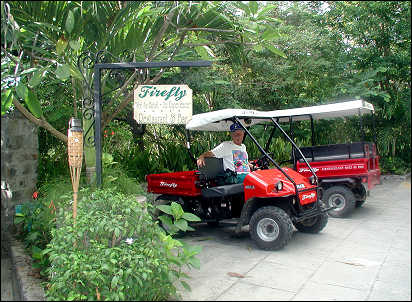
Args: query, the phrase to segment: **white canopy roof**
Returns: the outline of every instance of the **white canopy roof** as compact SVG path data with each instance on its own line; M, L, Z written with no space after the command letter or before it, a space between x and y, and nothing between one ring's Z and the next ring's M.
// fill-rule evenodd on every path
M298 108L269 111L261 111L242 109L225 109L193 115L186 125L186 129L191 130L216 131L229 131L231 123L233 123L231 119L235 116L239 118L242 124L247 127L256 124L266 122L272 117L279 118L279 122L288 122L291 115L294 121L301 120L309 120L311 115L313 119L325 119L370 113L374 111L373 105L363 100L355 100L337 103Z
M272 111L267 112L274 117L278 117L280 122L284 122L288 121L290 116L293 116L293 121L300 120L306 120L310 119L310 114L313 119L326 119L364 114L374 112L374 108L372 104L367 102L363 100L353 100L344 102L321 105L306 107Z
M240 119L242 124L245 126L250 126L257 123L265 121L270 117L267 112L253 110L239 109L225 109L193 115L192 117L186 125L186 129L193 130L216 131L230 131L230 126L234 123L230 119L236 116ZM251 123L246 124L243 118L250 118ZM259 119L257 118L262 116L265 120Z

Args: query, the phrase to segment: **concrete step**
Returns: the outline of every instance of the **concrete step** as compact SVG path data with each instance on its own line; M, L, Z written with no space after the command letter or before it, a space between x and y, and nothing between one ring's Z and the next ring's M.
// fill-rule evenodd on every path
M2 237L2 251L4 246L9 247L8 252L2 252L1 279L1 301L46 301L45 294L40 282L42 281L32 276L32 259L25 251L22 243L14 238L9 233L4 233Z

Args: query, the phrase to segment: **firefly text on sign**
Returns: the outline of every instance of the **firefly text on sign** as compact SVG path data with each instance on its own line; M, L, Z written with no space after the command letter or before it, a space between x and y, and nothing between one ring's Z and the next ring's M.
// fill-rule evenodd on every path
M134 119L141 124L185 124L192 117L192 90L186 85L139 85L134 92Z
M174 86L169 89L165 89L161 90L155 87L156 86L144 85L146 86L141 86L139 96L140 98L144 98L148 96L164 97L165 101L172 97L176 101L178 101L183 98L186 94L186 90L182 90L178 87Z

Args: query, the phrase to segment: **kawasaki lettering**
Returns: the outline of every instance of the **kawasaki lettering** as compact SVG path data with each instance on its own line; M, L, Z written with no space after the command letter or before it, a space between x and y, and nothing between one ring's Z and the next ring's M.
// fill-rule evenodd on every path
M301 168L300 167L299 172L310 172L309 168ZM316 172L320 170L317 168L312 168L314 172Z

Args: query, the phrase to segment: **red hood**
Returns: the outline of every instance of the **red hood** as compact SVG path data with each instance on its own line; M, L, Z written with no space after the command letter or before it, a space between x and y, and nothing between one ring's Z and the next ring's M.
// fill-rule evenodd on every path
M296 193L295 188L292 182L281 172L277 169L270 169L266 170L260 170L249 173L244 180L245 201L253 197L283 197L297 194ZM290 168L283 168L286 174L288 174L290 178L294 180L297 186L299 191L312 188L314 189L316 186L310 184L307 177L303 176ZM307 204L316 201L317 197L316 190L311 191L306 191L299 194L301 204ZM281 180L283 184L283 189L279 191L276 191L275 186Z

